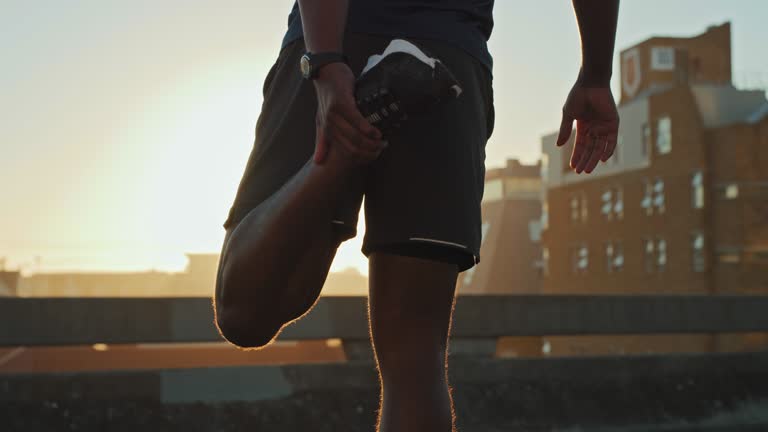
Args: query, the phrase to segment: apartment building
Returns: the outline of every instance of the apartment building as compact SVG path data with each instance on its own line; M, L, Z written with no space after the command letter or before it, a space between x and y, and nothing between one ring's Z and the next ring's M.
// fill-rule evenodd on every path
M541 195L542 191L541 176L541 164L523 164L515 159L508 159L504 167L486 169L484 192L482 203L482 228L481 263L458 276L457 289L460 294L538 294L541 290ZM502 357L541 356L542 337L500 337L496 343L496 355Z
M480 253L481 259L480 264L461 274L457 281L459 293L468 294L540 293L541 275L540 219L541 211L541 191L540 164L525 165L514 159L507 159L505 167L486 169L485 184L482 205L482 241Z
M738 89L732 84L730 23L725 23L690 38L654 37L621 51L620 132L614 158L602 164L591 174L575 174L568 166L573 139L563 148L555 147L556 132L542 137L544 197L542 203L542 229L543 293L718 293L768 292L768 103L765 90ZM763 335L732 337L670 335L653 337L599 338L552 338L544 343L551 353L656 351L737 349L768 341Z

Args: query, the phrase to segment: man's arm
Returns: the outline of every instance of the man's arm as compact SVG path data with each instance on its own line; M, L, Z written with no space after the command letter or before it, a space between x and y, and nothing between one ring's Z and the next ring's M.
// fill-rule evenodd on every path
M348 10L348 0L329 0L325 1L309 0L299 0L298 4L302 21L306 49L311 52L342 52L343 35L345 29Z
M381 139L381 133L366 120L359 111L354 99L354 89L355 77L349 66L343 63L330 63L321 68L314 82L318 101L318 109L316 117L316 149L313 158L316 163L322 163L329 149L329 145L339 145L341 150L351 158L363 162L369 162L378 157L384 147ZM348 0L298 0L304 35L305 47L310 52L343 52L343 40L348 10Z
M619 0L573 0L573 7L576 15L581 37L582 59L582 65L579 76L581 83L586 86L608 87L612 73L613 54L618 14Z
M617 109L610 87L610 83L618 13L619 0L572 0L577 19L582 45L582 64L576 82L570 92L563 108L563 113L557 145L562 146L567 142L572 132L573 120L577 122L577 130L574 148L569 165L577 173L585 172L590 174L600 161L606 162L613 154L617 140L619 121Z

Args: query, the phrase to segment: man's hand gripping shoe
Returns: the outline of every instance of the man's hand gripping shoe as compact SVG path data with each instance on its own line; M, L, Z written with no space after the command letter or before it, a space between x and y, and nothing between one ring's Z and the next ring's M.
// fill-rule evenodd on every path
M398 130L404 121L415 118L440 102L458 97L463 90L453 75L439 59L433 58L411 42L401 39L393 39L383 53L371 56L356 82L355 95L356 101L361 113L372 125L378 128L386 139Z

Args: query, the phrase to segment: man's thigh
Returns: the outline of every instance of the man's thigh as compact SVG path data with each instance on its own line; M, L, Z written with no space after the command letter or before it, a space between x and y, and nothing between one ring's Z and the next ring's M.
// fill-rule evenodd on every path
M390 138L390 145L369 168L365 192L366 235L363 241L362 252L368 257L373 250L382 250L418 257L432 257L436 260L455 263L461 272L479 263L481 237L481 202L483 193L485 172L485 146L492 130L494 118L490 75L481 63L460 49L438 41L409 39L432 56L441 60L455 75L463 90L458 98L441 103L429 111L405 122L399 132Z

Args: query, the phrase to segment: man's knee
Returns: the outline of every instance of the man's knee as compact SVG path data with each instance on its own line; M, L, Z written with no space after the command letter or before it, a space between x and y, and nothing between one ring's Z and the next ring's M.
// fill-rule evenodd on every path
M457 276L457 269L456 265L432 259L402 255L376 250L369 255L369 282L372 296L379 306L379 312L397 320L408 319L420 319L431 320L435 313L441 314L445 306L451 303L455 292Z
M269 344L277 335L281 327L272 320L266 317L248 313L248 311L239 310L234 308L216 307L215 318L215 322L220 334L229 342L241 348L260 348Z
M369 257L369 275L371 285L374 290L386 290L390 292L403 289L411 290L407 298L413 300L420 297L429 298L440 297L440 290L453 295L458 275L458 267L454 264L425 256L417 256L399 253L397 249L383 248L373 250Z
M258 348L268 345L274 338L280 327L277 323L277 319L273 315L274 308L254 302L246 302L241 298L237 298L237 293L247 292L242 285L244 282L233 276L222 259L215 284L214 308L215 322L218 331L227 341L241 348ZM242 284L236 287L235 284Z
M252 292L252 288L236 266L236 259L229 247L229 242L234 230L230 228L226 233L219 262L215 284L214 305L215 324L219 332L227 341L241 348L258 348L268 345L274 338L280 327L276 324L277 320L273 315L274 308L251 301L246 302L242 297L242 293Z

